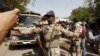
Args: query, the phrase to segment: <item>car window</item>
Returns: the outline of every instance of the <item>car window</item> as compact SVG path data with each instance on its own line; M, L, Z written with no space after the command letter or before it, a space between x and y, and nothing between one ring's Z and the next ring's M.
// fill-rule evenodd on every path
M19 17L20 21L19 19L19 24L24 25L33 25L34 22L40 19L40 17L38 16L21 16Z

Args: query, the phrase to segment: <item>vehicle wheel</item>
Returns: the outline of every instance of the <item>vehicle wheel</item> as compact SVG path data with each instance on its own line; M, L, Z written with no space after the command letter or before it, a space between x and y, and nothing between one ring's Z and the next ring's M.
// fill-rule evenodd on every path
M15 46L13 45L9 45L9 50L15 50Z

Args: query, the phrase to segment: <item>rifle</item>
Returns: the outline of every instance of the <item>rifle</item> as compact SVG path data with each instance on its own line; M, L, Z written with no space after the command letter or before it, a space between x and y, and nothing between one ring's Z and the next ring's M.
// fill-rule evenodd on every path
M37 35L37 40L38 44L42 51L43 56L47 56L47 51L43 48L42 41L41 43L39 32Z

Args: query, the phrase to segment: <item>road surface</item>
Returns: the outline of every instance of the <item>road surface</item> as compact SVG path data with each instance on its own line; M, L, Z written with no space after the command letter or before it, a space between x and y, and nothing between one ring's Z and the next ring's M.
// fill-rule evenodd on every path
M28 49L24 49L18 50L20 49L16 50L9 50L9 42L3 42L0 47L0 56L24 56L26 55L24 54L29 55L28 53L30 53L32 56L34 53L32 48L30 49L26 48Z
M20 46L20 48L16 48L15 50L9 50L9 41L7 42L3 42L0 47L0 56L40 56L38 54L41 52L38 47L33 47L32 45L28 46L30 45L23 46ZM61 56L70 56L69 52L65 51L67 50L63 48L62 50L61 48L61 52L63 55ZM87 56L99 56L99 55L92 53L94 52L90 53L92 52L87 52ZM67 40L62 38L62 41L61 40L62 45L64 45L66 44L62 42L65 41ZM91 49L90 51L92 51ZM67 46L68 48L68 45Z

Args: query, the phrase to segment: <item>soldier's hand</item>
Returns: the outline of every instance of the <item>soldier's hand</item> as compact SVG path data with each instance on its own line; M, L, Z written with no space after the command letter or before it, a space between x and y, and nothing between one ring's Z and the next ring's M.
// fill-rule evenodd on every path
M60 25L58 26L56 26L55 29L61 32L63 31L61 30L66 30Z
M49 27L43 27L42 30L43 34L47 34L49 31Z
M13 28L14 24L18 21L17 17L18 18L17 14L19 11L19 9L15 9L7 12L0 13L0 20L1 18L0 23L0 29L7 30L11 29L12 26Z
M33 28L32 30L31 28L31 33L35 33L40 31L39 30L38 28Z

